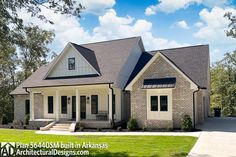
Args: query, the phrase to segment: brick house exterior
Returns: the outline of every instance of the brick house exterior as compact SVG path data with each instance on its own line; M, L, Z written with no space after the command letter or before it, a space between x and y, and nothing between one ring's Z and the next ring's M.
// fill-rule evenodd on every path
M69 42L60 55L49 64L41 67L11 93L14 97L15 103L14 108L15 118L23 121L26 114L26 101L30 102L30 125L43 126L50 122L73 121L85 124L90 127L109 126L113 123L127 122L131 116L137 120L139 127L156 128L180 128L182 118L185 114L190 115L195 124L203 123L205 119L209 114L210 92L209 53L209 49L208 45L201 45L170 49L150 51L145 51L141 37L133 37L131 38L123 39L80 45ZM74 65L69 67L71 58ZM93 125L86 123L92 121ZM103 121L98 117L103 117Z

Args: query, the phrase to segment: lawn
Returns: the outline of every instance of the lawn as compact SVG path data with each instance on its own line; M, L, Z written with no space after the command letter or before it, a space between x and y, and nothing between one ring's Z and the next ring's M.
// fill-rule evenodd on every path
M90 156L118 156L122 157L135 156L142 156L165 157L182 157L186 156L195 143L197 138L193 137L179 136L73 136L51 135L47 135L35 134L35 131L23 130L4 129L0 129L0 142L20 142L24 143L35 142L61 142L66 143L70 142L77 143L89 142L96 143L108 143L109 148L105 150L97 149L90 150Z

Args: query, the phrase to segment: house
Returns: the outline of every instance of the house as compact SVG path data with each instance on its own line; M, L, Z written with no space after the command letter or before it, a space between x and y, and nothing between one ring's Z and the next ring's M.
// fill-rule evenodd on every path
M78 45L74 43L68 43L59 56L56 57L50 64L41 67L11 93L14 97L15 103L14 102L15 119L23 120L26 114L30 114L30 125L43 126L53 122L52 127L55 123L70 122L82 123L85 127L95 127L108 128L112 126L126 121L131 117L136 119L140 127L161 128L180 128L182 116L186 114L190 115L195 124L203 123L209 112L210 79L209 66L209 49L208 45L202 45L151 51L145 51L141 37L132 37L130 38Z

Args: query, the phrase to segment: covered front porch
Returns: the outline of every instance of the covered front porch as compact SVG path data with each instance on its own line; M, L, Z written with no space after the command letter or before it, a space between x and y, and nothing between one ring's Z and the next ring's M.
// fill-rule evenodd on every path
M64 122L68 121L80 123L86 127L92 127L96 128L100 126L103 127L111 127L112 122L117 122L121 120L120 108L121 102L120 98L121 94L120 89L112 88L111 84L103 84L101 85L65 86L54 87L50 87L32 88L28 89L30 93L30 123L55 122Z

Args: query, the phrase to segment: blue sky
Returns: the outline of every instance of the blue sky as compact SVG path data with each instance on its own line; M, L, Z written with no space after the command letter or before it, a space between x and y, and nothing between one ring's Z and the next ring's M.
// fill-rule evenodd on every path
M80 3L86 7L86 9L81 15L81 19L54 14L48 10L42 8L43 13L50 19L54 21L54 25L45 24L38 20L33 18L29 18L29 15L23 11L19 15L27 22L32 22L37 24L46 29L54 30L56 37L50 48L57 53L61 52L66 43L71 41L79 44L135 36L142 36L142 37L146 50L153 50L201 44L210 44L211 62L214 62L222 58L224 53L231 51L236 49L236 40L225 36L225 31L229 22L228 20L223 17L224 13L230 11L236 15L236 0L98 0L79 0Z

